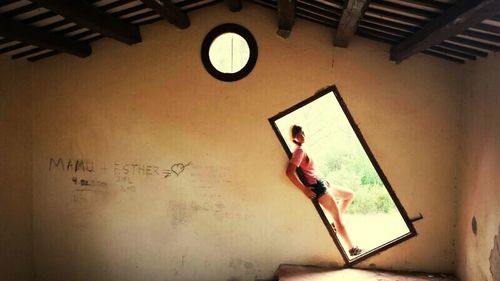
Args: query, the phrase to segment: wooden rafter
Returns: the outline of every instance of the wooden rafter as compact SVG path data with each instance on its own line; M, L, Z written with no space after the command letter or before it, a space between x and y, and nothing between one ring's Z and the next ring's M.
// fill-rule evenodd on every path
M72 54L81 57L86 57L92 53L91 48L89 44L84 43L61 36L62 35L47 32L43 32L38 29L23 24L2 16L0 16L0 36L9 38L13 40L17 40L29 44L34 45L48 49L51 49Z
M47 8L84 27L86 27L94 31L127 44L132 44L141 42L141 37L138 27L120 20L102 11L93 5L85 1L81 0L62 1L60 0L32 0Z
M233 12L237 12L241 10L242 8L242 1L240 0L224 0L225 5L229 8L229 10Z
M1 1L0 2L0 7L3 6L5 6L13 3L19 0L3 0Z
M500 51L500 47L497 46L493 44L484 43L478 41L465 38L463 37L455 36L445 40L450 42L473 47L484 50L492 52L496 52Z
M295 21L296 0L277 0L278 20L278 33L281 37L285 38L289 37L290 34Z
M373 0L373 2L377 2L387 4L393 4L419 10L424 11L441 14L442 13L444 9L446 9L448 4L439 2L432 1L410 0L393 0L389 2L388 2L381 0Z
M155 11L163 18L170 23L178 27L179 28L184 29L190 26L190 20L188 16L180 9L175 6L171 1L167 0L141 0L145 5L149 7Z
M369 4L370 0L350 0L346 1L336 34L334 42L334 45L340 47L347 47L351 39L355 33L360 20L364 14Z
M434 51L442 53L447 55L451 55L455 57L462 58L460 59L476 60L476 57L472 55L465 53L452 50L448 49L438 46L433 46L429 48L430 51Z
M422 51L422 53L450 61L455 63L464 64L465 62L465 60L457 58L453 56L451 56L437 52L430 50L424 50L426 51Z
M484 20L493 16L500 11L500 0L462 0L435 19L427 24L420 30L399 44L391 48L390 54L391 60L399 62L415 54L428 49L432 46L440 43L445 40L458 34L470 27L478 24Z
M478 50L474 48L467 47L459 45L446 42L443 42L438 45L435 46L440 46L444 47L448 49L455 50L465 53L470 54L476 56L483 57L487 57L488 53L483 51Z

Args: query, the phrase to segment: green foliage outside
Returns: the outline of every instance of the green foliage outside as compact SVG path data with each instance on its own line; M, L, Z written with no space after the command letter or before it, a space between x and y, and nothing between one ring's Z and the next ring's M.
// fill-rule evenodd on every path
M390 196L367 155L343 110L334 95L324 95L305 106L281 118L277 122L283 136L289 141L288 145L293 152L295 145L288 139L291 125L298 124L304 128L306 141L305 148L314 161L314 166L320 174L328 180L331 184L351 189L355 192L354 200L345 212L353 214L372 214L389 213L397 210Z
M345 212L353 214L361 214L388 213L396 210L395 205L370 161L364 153L340 154L335 154L335 151L331 151L329 155L323 155L323 159L320 159L319 172L323 174L332 185L337 185L349 188L353 190L355 194L354 201Z

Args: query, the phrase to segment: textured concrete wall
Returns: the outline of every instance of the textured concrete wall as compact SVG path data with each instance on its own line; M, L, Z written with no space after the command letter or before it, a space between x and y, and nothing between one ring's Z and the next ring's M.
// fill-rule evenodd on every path
M312 206L284 175L286 156L266 119L330 84L336 84L400 199L411 216L421 211L425 218L416 224L418 236L361 264L365 268L372 263L381 268L424 271L453 271L456 215L456 152L458 145L458 67L420 54L398 66L388 61L388 46L358 38L346 49L332 48L333 30L298 19L290 38L285 40L276 35L276 15L272 11L248 3L240 13L230 13L223 4L190 13L192 24L187 30L181 30L162 22L141 28L144 42L131 47L109 40L94 42L94 55L84 60L63 55L36 63L30 79L37 90L33 98L33 117L34 255L37 280L153 280L251 280L271 277L280 263L319 263L342 264L342 260ZM253 32L259 46L259 57L256 67L248 77L234 84L217 81L206 73L200 59L200 47L204 36L212 27L225 22L241 23Z
M500 96L499 90L500 86L499 74L500 68L500 56L495 55L468 65L464 74L464 86L461 91L463 96L462 117L462 134L461 151L459 161L460 188L458 226L458 264L457 271L461 280L500 280L500 251L499 247L500 225L500 181L498 177L500 169ZM497 241L495 247L495 236L497 236Z
M19 281L32 280L33 275L32 254L32 159L31 92L29 84L23 83L27 78L29 67L24 63L15 64L3 58L0 62L0 280Z

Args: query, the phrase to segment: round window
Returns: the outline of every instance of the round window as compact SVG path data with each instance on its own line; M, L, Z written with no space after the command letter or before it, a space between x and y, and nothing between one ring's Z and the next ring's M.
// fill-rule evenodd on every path
M208 33L203 42L201 51L202 61L205 67L210 74L216 78L223 81L235 81L243 78L251 72L256 63L258 51L256 41L250 32L242 26L235 24L224 24L216 27Z

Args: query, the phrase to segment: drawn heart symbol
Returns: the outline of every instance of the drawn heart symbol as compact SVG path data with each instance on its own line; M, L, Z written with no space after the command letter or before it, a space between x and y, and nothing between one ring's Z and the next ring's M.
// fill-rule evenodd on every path
M184 171L185 167L185 165L181 163L176 164L172 165L171 170L174 173L178 176Z

